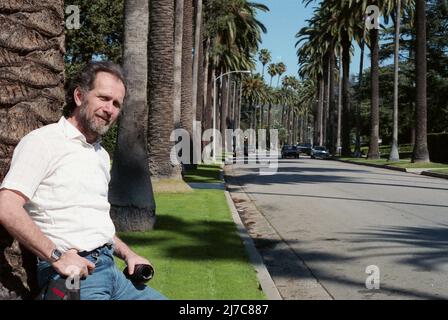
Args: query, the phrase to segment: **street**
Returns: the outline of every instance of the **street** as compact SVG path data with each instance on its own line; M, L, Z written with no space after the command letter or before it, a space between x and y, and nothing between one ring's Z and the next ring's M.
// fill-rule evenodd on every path
M234 177L244 189L287 247L302 261L308 273L299 272L292 275L297 278L313 278L329 299L448 299L448 180L327 160L312 160L305 156L298 159L288 159L280 160L277 174L269 176L259 174L257 165L237 164L232 166ZM276 275L281 274L282 261L276 261ZM276 260L287 257L277 251ZM269 250L276 250L277 245ZM365 270L369 267L369 275Z

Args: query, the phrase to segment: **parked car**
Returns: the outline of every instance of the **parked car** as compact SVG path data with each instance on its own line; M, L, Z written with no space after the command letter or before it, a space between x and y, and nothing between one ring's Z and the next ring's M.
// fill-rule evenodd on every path
M321 146L316 146L312 148L311 153L311 158L314 159L316 158L321 159L328 159L330 156L330 152L325 147Z
M310 156L311 155L312 145L309 143L299 143L297 146L298 149L300 153L302 153L306 154Z
M298 148L294 145L285 145L282 147L281 154L281 158L292 157L299 159L299 152Z

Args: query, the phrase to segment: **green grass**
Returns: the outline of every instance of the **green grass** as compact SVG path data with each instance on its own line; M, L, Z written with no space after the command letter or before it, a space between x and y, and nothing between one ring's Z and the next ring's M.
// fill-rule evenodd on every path
M394 166L396 166L404 168L448 168L448 164L444 164L431 162L427 163L411 163L410 161L407 163L401 163Z
M184 175L185 182L190 183L202 183L206 182L213 183L217 183L221 182L220 177L220 169L221 169L219 165L208 165L202 164L198 165L196 169L190 170Z
M430 170L432 172L443 174L444 174L448 175L448 168L446 168L444 169Z
M129 233L121 233L120 237L139 254L148 258L155 266L155 278L148 284L161 292L171 299L235 299L239 300L254 299L266 299L265 295L259 288L255 270L248 260L245 249L238 235L222 190L195 190L191 194L156 194L157 214L157 221L155 230L149 232ZM124 267L122 262L119 267Z

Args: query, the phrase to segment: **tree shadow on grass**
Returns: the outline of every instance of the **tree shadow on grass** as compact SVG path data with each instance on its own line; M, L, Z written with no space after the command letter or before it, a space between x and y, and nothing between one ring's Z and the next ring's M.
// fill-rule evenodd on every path
M164 214L157 215L157 222L154 231L146 232L124 233L120 235L124 242L130 245L143 246L151 246L151 243L157 243L157 246L163 247L163 255L171 259L188 260L192 261L219 260L247 261L245 250L242 241L238 235L235 224L231 221L212 221L200 218L190 221Z

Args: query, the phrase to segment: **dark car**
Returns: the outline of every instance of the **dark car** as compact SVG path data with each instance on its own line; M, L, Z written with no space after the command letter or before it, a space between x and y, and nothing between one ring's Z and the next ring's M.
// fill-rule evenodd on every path
M310 156L311 154L312 147L310 143L299 143L297 146L298 149L300 153L302 153L306 154Z
M321 159L328 159L330 156L329 150L322 146L315 146L317 147L313 147L311 151L311 158L314 159L316 158Z
M282 148L281 153L281 157L283 158L290 157L299 158L299 151L297 147L293 145L284 145Z

